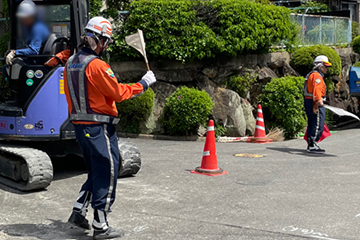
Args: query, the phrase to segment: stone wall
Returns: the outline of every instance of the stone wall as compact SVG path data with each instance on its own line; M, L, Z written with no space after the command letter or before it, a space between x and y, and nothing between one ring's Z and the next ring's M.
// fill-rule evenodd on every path
M180 86L196 87L207 92L211 97L214 103L212 115L217 122L227 128L226 136L238 136L253 135L255 127L255 109L257 106L258 98L264 86L273 78L287 76L298 76L297 72L293 70L289 64L290 58L290 54L286 52L276 52L278 53L244 55L240 57L226 57L210 60L185 64L175 61L151 62L150 65L156 75L158 82L151 86L156 94L155 105L153 112L147 122L141 125L141 133L160 134L164 133L159 121L163 113L165 99L173 93ZM359 60L359 55L352 52L352 48L336 49L341 58L342 64L342 72L341 76L333 76L332 79L336 86L334 91L328 94L328 98L331 105L343 108L354 113L359 113L358 99L350 96L348 82L350 66ZM124 83L137 82L146 73L146 67L144 61L137 61L135 62L126 62L112 63L111 66L116 75ZM245 74L254 73L257 77L257 81L251 87L246 96L241 97L235 92L231 90L222 88L222 84L232 76ZM204 134L204 129L200 128L199 134Z
M156 75L158 82L151 86L156 94L154 110L147 122L141 125L141 133L159 134L163 133L159 120L163 113L163 108L165 103L165 99L173 93L177 87L182 86L196 87L207 92L211 96L214 103L213 116L216 121L227 129L226 136L238 136L253 135L255 127L254 106L256 107L257 97L261 93L262 87L274 77L280 77L286 75L296 75L297 73L289 66L290 54L285 52L279 52L260 55L255 54L238 57L224 57L206 61L196 62L185 64L175 61L153 62L149 64ZM111 66L116 75L124 83L137 82L146 73L146 67L143 61L137 61L135 62L121 62L111 63ZM241 98L236 92L221 87L222 83L234 75L240 75L245 72L252 72L256 73L258 80L252 87L246 98Z

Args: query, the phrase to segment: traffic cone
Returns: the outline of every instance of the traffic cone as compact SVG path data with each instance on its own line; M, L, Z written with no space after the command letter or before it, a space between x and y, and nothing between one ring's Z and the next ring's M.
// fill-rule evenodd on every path
M222 170L222 169L218 167L216 151L215 140L215 136L214 121L210 119L208 126L208 128L206 136L206 140L203 154L201 166L190 172L192 173L211 176L217 176L226 174L229 172Z
M269 143L273 140L266 137L265 127L262 109L261 105L259 104L258 106L256 122L255 133L254 137L248 139L248 142L255 143Z

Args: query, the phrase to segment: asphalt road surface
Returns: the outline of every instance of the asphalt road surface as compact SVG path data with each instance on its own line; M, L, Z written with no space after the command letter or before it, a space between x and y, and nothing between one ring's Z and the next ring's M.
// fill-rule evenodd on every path
M204 142L183 142L130 139L138 145L142 153L143 165L137 177L118 180L117 200L109 217L110 224L114 227L121 227L126 231L125 240L144 239L184 240L189 239L226 239L237 240L254 239L258 240L307 239L347 239L360 240L360 129L336 132L320 145L328 151L326 155L310 155L305 152L306 142L300 139L263 145L246 143L217 143L218 160L220 167L228 171L227 175L213 177L191 174L189 171L200 165ZM55 179L47 190L23 194L0 184L0 239L21 240L36 240L91 239L92 232L72 228L66 222L71 212L72 206L81 185L87 176L80 158L54 159ZM234 157L238 153L264 154L264 158L248 158ZM87 216L92 222L92 209Z

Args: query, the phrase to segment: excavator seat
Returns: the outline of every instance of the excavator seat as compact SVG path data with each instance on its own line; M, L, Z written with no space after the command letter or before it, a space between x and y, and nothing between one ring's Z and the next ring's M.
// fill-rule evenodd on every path
M33 56L20 56L14 59L13 63L9 69L10 71L10 88L12 91L18 107L25 109L28 104L28 100L30 100L33 93L36 93L38 88L41 87L43 81L48 77L48 73L52 72L52 68L44 65L45 62L58 53L62 51L67 49L69 45L69 40L65 37L58 34L52 33L49 37L41 51L39 55Z

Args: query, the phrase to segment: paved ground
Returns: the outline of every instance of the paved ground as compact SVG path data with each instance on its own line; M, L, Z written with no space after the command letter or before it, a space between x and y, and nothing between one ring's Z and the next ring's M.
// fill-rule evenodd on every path
M359 153L360 129L337 132L321 145L328 150L326 155L319 156L309 155L304 151L306 141L298 140L262 145L242 143L217 143L219 165L230 173L224 176L210 177L188 173L200 164L203 146L203 142L176 142L170 141L134 140L143 153L143 168L136 178L119 179L118 184L117 200L109 219L112 226L124 228L127 233L125 239L173 239L177 240L192 239L254 239L258 240L277 239L360 239L360 195L360 168ZM46 191L24 194L0 185L0 239L21 240L91 239L91 232L83 232L68 226L66 222L80 186L86 177L81 162L74 158L55 162L55 180ZM264 158L251 159L235 157L234 153L252 153L265 154Z

